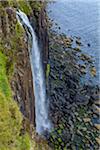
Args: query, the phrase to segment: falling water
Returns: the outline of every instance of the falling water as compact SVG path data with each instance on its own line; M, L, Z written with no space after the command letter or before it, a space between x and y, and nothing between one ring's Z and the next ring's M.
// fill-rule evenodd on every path
M40 50L38 44L38 43L34 30L31 25L27 16L26 15L26 14L19 10L18 12L17 10L17 18L19 22L25 29L26 30L28 35L31 35L32 45L32 47L29 52L30 53L30 57L32 72L34 82L33 83L34 88L35 102L35 106L36 122L36 130L40 135L43 131L47 130L50 130L50 122L48 118L47 105L46 93L45 82L44 78L42 65L40 55Z

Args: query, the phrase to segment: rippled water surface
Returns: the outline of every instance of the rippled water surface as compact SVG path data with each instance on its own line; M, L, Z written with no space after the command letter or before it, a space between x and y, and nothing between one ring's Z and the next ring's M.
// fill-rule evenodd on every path
M100 47L100 9L99 11L100 5L100 0L63 0L59 1L57 0L56 2L52 3L51 2L48 6L49 17L51 18L61 27L60 32L62 32L69 36L75 37L73 36L81 37L82 44L85 45L80 48L86 53L94 57L97 70L97 75L96 82L99 78L99 65ZM54 27L56 29L54 24L53 28Z

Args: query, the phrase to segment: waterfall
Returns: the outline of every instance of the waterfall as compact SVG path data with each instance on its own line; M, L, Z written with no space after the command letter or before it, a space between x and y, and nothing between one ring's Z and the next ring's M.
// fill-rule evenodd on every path
M26 30L27 34L31 36L32 47L31 47L29 51L31 66L33 78L34 95L35 97L35 110L36 130L39 134L41 134L46 130L48 130L49 131L51 126L50 122L48 118L48 109L47 111L48 102L46 96L46 92L45 81L43 71L41 60L40 53L40 51L38 43L34 30L31 25L28 18L25 13L20 10L19 10L16 12L17 18L19 22L24 28ZM28 42L30 42L29 39L28 37Z

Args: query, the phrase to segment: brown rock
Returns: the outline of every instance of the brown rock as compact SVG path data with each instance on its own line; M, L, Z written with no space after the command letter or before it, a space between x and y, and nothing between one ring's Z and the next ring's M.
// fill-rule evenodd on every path
M98 138L96 138L97 143L100 145L100 137Z
M94 125L100 132L100 124L94 124Z
M95 67L91 67L90 72L92 77L93 75L93 77L96 76L96 68Z
M86 122L90 122L92 120L89 118L84 118L83 120L86 124Z

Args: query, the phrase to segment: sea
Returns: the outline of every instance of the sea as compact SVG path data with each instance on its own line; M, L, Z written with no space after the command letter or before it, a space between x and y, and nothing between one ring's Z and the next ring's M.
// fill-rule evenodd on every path
M89 55L93 58L96 69L97 74L95 78L92 78L92 79L95 84L99 84L100 82L99 78L100 74L100 0L54 0L56 1L51 1L48 3L47 10L49 18L54 21L52 28L54 30L59 33L63 33L67 35L69 37L75 38L77 37L81 38L81 42L82 44L81 49L85 54ZM88 76L87 78L89 81L90 76ZM61 28L57 28L58 25Z

